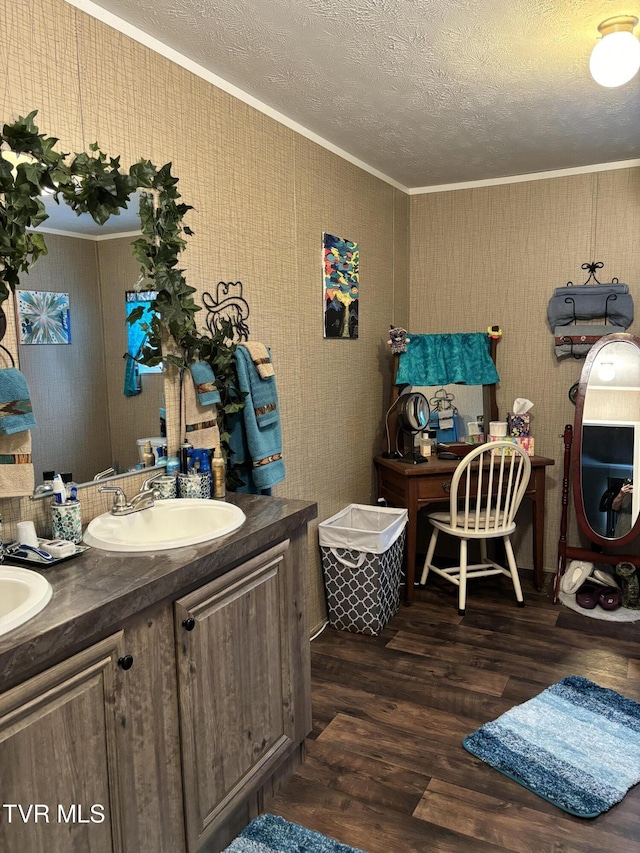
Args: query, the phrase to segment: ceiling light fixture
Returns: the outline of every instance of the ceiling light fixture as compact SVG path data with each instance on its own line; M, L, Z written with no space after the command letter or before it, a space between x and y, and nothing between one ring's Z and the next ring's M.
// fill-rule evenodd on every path
M632 79L640 67L640 42L633 33L634 28L639 22L637 17L628 15L621 15L604 20L598 27L602 37L596 44L591 54L590 61L590 71L595 81L604 87L615 87L620 86Z
M615 368L613 362L601 362L598 369L598 376L600 380L604 382L608 382L612 381L615 377L616 373Z

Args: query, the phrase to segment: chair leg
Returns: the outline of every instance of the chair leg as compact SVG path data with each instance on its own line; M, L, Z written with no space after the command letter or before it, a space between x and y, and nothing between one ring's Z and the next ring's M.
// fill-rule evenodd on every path
M503 538L506 555L512 580L517 601L519 607L524 607L525 605L517 567L509 535Z
M420 580L420 584L424 585L426 582L430 566L435 550L439 532L440 532L438 528L434 527L433 530L424 564L423 571Z
M460 554L459 558L460 562L459 583L459 602L458 611L459 615L465 616L466 598L467 568L467 539L460 539Z

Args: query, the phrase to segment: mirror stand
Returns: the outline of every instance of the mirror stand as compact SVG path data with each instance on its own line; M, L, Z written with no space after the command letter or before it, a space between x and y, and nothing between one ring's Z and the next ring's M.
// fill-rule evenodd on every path
M558 562L553 591L553 604L557 603L560 589L560 582L565 570L568 561L573 560L595 561L614 566L623 561L630 562L636 565L640 565L640 556L620 553L608 554L604 551L603 547L592 542L590 548L571 546L567 544L568 511L571 482L571 455L574 437L572 424L565 425L563 437L564 443L564 457L562 491L562 507L558 548Z
M553 603L558 601L561 580L569 558L615 566L622 561L640 567L640 551L634 546L640 535L639 492L634 492L633 481L640 468L640 338L623 331L602 336L590 349L587 355L576 394L574 424L564 426L564 465L562 491L562 506L556 575L553 592ZM570 493L578 527L590 547L575 547L567 545L567 531Z

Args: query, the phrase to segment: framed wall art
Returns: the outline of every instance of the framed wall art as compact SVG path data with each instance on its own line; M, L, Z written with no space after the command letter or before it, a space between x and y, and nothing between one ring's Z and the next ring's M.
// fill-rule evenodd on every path
M17 290L15 294L18 319L19 344L71 344L70 316L70 304L69 293L42 291Z
M359 250L358 243L324 232L323 237L323 273L324 295L324 338L358 339L359 281Z

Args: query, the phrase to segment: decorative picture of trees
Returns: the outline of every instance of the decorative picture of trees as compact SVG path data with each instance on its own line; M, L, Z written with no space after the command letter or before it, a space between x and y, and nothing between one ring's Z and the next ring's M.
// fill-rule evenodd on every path
M324 338L358 339L359 271L359 250L358 243L324 232L323 237L324 314Z

